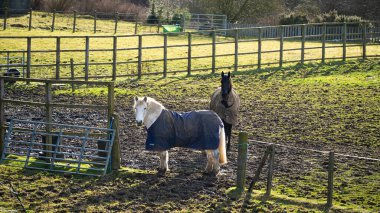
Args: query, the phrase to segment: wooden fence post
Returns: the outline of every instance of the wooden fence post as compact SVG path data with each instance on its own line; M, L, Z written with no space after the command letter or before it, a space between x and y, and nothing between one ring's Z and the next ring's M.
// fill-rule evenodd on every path
M138 35L138 79L141 79L142 71L142 35Z
M60 37L57 37L56 40L56 70L55 77L57 80L60 79L60 50L61 52L60 48L61 50L60 45L61 47L60 42Z
M107 106L108 104L108 110L107 114L108 118L108 125L106 126L110 126L110 122L113 114L114 114L114 105L115 107L114 102L114 82L109 82L108 85L108 101Z
M235 39L234 37L235 46L234 59L234 72L237 72L238 70L238 61L239 49L238 45L239 41L238 35L239 37L238 32L238 31L239 30L235 29L235 37L234 35Z
M158 20L157 25L157 33L159 33L160 29L160 20Z
M49 134L51 133L52 129L51 122L52 124L52 109L51 105L52 99L52 83L47 81L45 84L45 96L46 94L45 101L45 110L46 122L48 123L46 126L46 132ZM47 135L46 140L46 150L49 152L46 152L46 156L48 157L52 157L52 153L48 151L52 151L52 136L50 135Z
M329 153L329 157L328 174L328 189L327 206L328 208L332 207L333 193L333 182L334 164L334 153L335 152L331 151Z
M74 11L74 15L73 28L73 33L77 32L76 31L76 23L77 13L75 9Z
M192 63L192 51L191 53L192 49L192 35L189 31L188 36L188 59L187 74L189 76L191 75Z
M89 69L89 44L90 46L89 36L86 36L85 39L86 39L85 42L85 69L84 67L85 75L85 81L88 81L89 77L89 73L88 75Z
M31 72L30 74L31 70L31 44L32 42L31 37L27 37L27 62L26 77L29 78L31 77Z
M366 42L367 38L367 28L366 23L362 23L362 58L365 59L366 59L366 44L367 40Z
M117 32L118 22L118 17L119 19L118 14L118 12L115 12L115 25L114 34L118 33Z
M3 84L5 83L3 78L1 78L0 81L0 157L2 156L4 147L4 143L5 129L3 129L3 127L5 124L5 117L4 100L3 102L5 92L4 89L5 85Z
M136 35L138 31L138 23L136 19L135 25L134 34Z
M305 48L306 32L306 26L304 23L302 26L302 36L301 51L301 62L302 66L304 64Z
M270 196L271 192L273 176L274 159L275 152L275 148L274 144L271 144L269 148L270 148L270 154L268 170L267 181L266 196Z
M94 10L94 35L96 33L97 29L97 12L98 11Z
M74 81L74 75L75 77L74 72L74 61L72 57L70 60L71 79L73 81ZM74 84L73 82L71 84L72 90L73 93L75 90Z
M8 11L8 9L6 6L4 9L4 19L3 26L3 30L6 30L7 26Z
M237 188L240 190L244 191L246 179L246 166L248 147L248 134L245 132L241 132L239 133L238 150L238 160L237 165L238 163L237 174Z
M344 22L343 27L342 33L343 47L343 52L342 56L343 55L342 57L343 61L346 61L346 51L347 47L346 43L347 37L347 26L346 22Z
M117 36L114 36L113 39L113 57L112 61L113 59L112 72L112 80L114 81L116 80L117 72L116 74L117 70Z
M51 31L54 32L55 26L56 11L54 8L53 13L52 22Z
M326 57L325 53L326 49L326 39L327 27L326 23L323 23L322 30L322 63L325 63L325 59Z
M29 13L29 23L28 30L31 31L32 25L32 8L30 8Z
M280 56L279 63L279 67L282 68L283 64L283 51L284 35L283 36L284 27L282 26L280 26Z
M114 134L115 134L113 145L112 148L111 157L112 159L111 164L112 170L116 170L120 169L121 160L121 156L119 134L119 116L117 113L113 113L112 117L114 118L113 126L111 127L115 130Z
M261 69L261 60L262 44L262 29L260 26L258 29L258 69Z
M214 29L212 32L212 73L215 73L216 59L216 33Z
M164 42L163 57L163 77L165 78L167 75L167 46L168 44L167 45L168 40L167 42L168 37L166 32L164 35Z

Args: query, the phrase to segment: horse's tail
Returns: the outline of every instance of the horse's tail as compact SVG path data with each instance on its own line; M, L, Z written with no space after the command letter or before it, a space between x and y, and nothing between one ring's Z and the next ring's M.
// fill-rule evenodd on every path
M219 140L219 145L218 149L219 153L219 163L222 165L227 163L226 147L225 134L224 127L220 127Z

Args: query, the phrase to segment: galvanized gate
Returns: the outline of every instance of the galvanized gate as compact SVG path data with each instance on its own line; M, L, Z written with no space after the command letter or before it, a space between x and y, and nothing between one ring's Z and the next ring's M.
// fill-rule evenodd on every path
M86 175L97 176L106 174L110 164L112 147L115 135L115 129L99 128L41 122L21 120L11 120L5 136L5 142L1 162L8 165L40 170ZM52 132L46 132L46 127L50 125Z

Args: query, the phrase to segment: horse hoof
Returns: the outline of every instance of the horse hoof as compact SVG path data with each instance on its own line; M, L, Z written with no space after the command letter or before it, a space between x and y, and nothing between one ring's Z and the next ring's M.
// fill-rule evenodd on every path
M165 176L165 174L170 170L160 169L159 169L157 173L158 176L161 177Z
M212 171L204 171L203 174L205 176L211 177L215 177L219 174L219 170L218 172Z

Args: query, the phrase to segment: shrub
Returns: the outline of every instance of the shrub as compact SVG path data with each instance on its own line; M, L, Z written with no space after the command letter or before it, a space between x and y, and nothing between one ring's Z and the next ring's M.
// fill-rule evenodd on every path
M289 14L291 15L283 16L281 17L280 22L281 25L285 25L300 24L305 24L309 22L306 16L304 15L299 15Z
M172 18L172 20L171 24L175 25L176 24L180 25L181 23L181 14L174 14Z
M363 22L369 22L358 16L353 16L341 15L340 16L336 10L334 10L327 13L321 14L316 17L314 21L315 22L319 23L328 22L346 22L350 23L356 22L354 23Z

